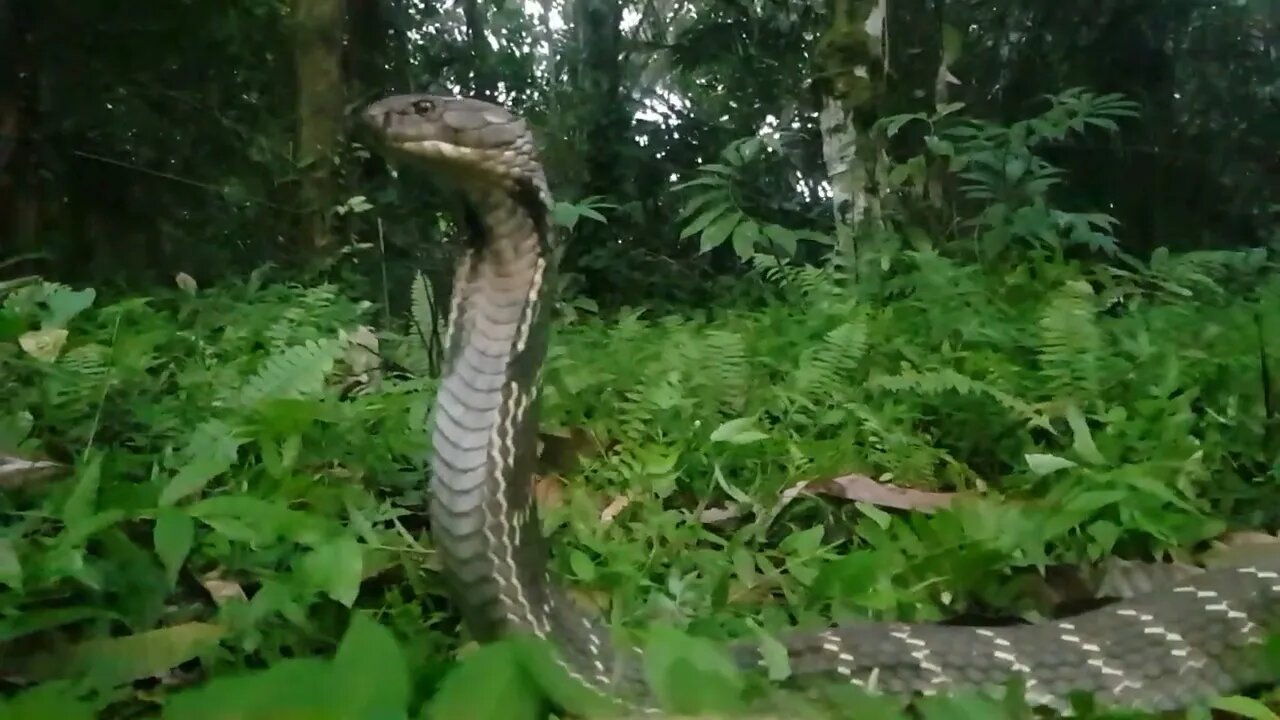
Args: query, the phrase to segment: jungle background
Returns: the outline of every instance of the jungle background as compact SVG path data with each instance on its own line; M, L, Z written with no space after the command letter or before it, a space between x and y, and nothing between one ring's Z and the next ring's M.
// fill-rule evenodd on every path
M449 191L415 168L388 166L351 120L360 107L388 93L423 91L467 94L506 105L533 123L557 201L554 217L565 247L544 390L538 495L556 569L582 601L624 626L672 625L664 662L703 655L697 642L844 618L1009 621L1040 618L1139 590L1280 526L1277 356L1280 352L1280 1L1102 0L1091 3L955 0L528 0L182 0L143 6L106 0L0 0L0 548L0 669L5 717L535 717L536 690L504 656L474 650L450 607L423 518L429 408L441 361L440 333L459 236ZM689 712L731 702L742 680L710 661L657 676L663 697ZM1265 706L1236 698L1233 710L1267 718Z

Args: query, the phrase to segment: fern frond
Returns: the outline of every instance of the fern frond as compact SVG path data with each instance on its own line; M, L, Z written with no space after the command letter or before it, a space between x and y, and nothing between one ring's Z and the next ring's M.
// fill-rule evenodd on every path
M323 390L326 377L332 370L337 359L341 354L341 344L333 338L321 341L311 341L290 347L269 357L254 375L245 382L239 392L239 403L250 406L273 399L315 396Z
M854 312L853 318L830 330L818 344L805 350L801 355L792 380L793 393L799 398L809 403L815 403L821 400L827 402L849 397L854 386L855 374L866 353L868 345L868 316L865 308L859 307Z
M56 404L79 404L95 402L109 371L110 348L96 343L90 343L69 350L62 354L56 362L57 372L51 375L46 386L49 400Z
M1096 318L1095 295L1090 285L1082 280L1066 283L1053 297L1043 311L1038 324L1041 330L1037 352L1040 362L1043 385L1055 398L1069 397L1086 398L1095 396L1099 389L1099 358L1102 352L1102 336Z

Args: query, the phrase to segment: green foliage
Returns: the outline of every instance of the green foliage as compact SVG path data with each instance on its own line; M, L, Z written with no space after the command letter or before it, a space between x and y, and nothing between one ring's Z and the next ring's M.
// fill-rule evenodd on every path
M558 501L544 507L556 571L610 603L611 616L627 624L661 623L712 638L750 635L834 616L930 618L991 608L1035 614L1024 580L1048 564L1087 564L1116 553L1140 555L1195 544L1231 525L1272 522L1275 453L1258 373L1258 318L1280 316L1280 286L1266 278L1248 296L1226 290L1255 259L1232 255L1154 257L1149 264L1090 267L1042 260L1036 273L984 271L929 252L907 252L880 289L856 290L830 270L760 263L759 276L777 295L753 309L715 306L699 317L581 314L560 323L544 375L544 430L586 432L605 452L585 457ZM94 709L209 707L209 713L269 713L285 707L328 712L324 656L352 641L347 618L373 617L397 637L414 690L372 713L392 718L433 696L458 640L432 629L450 618L420 525L431 377L363 371L360 392L350 392L352 337L370 310L322 287L255 284L106 302L50 283L13 290L0 307L0 368L16 381L0 412L6 451L46 454L71 466L69 478L21 483L2 499L9 522L0 539L0 635L16 649L8 654L31 678L69 681ZM675 707L720 707L745 687L694 646L658 633L655 678ZM859 473L916 489L961 492L952 507L924 516L793 492L798 482ZM128 683L195 662L214 679L193 694L121 692ZM419 334L377 333L384 358L422 358ZM437 707L472 704L471 684L453 679ZM510 709L532 701L541 679L498 704ZM14 703L66 703L38 686ZM366 640L367 652L382 657L386 640Z
M759 154L765 150L765 138L754 136L732 142L720 153L721 162L701 165L695 178L673 186L674 191L685 191L686 199L678 218L683 224L680 239L695 235L699 236L699 253L707 253L729 240L736 254L744 260L758 254L789 258L796 256L798 241L802 239L830 245L829 237L821 233L789 229L776 223L763 221L751 216L749 208L745 207L741 188L746 174Z

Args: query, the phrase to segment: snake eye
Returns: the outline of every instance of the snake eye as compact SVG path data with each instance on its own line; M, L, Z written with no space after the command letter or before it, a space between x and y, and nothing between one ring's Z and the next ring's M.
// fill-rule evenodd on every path
M413 102L411 106L414 112L420 115L426 115L432 112L435 108L435 104L433 101L426 99L418 99Z

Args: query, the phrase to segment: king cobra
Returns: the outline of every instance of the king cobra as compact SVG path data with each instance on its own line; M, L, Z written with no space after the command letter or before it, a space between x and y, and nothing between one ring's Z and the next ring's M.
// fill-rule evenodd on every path
M579 684L637 714L660 714L659 703L643 669L644 649L617 639L605 623L580 609L549 576L548 554L532 492L536 442L538 379L545 353L557 251L551 195L527 122L504 108L474 99L417 94L388 97L369 106L362 117L390 158L419 163L463 196L465 228L472 239L457 264L444 343L445 367L433 405L430 510L431 530L453 597L471 634L481 642L523 634L546 641L556 662ZM779 638L790 664L789 683L813 681L850 684L892 694L919 694L997 686L1017 676L1029 703L1067 711L1071 693L1092 694L1099 702L1153 710L1175 709L1273 678L1255 654L1280 616L1280 553L1269 553L1263 561L1206 571L1183 583L1062 620L995 628L893 622L861 623ZM726 651L742 670L760 670L766 654L757 643L740 642Z

